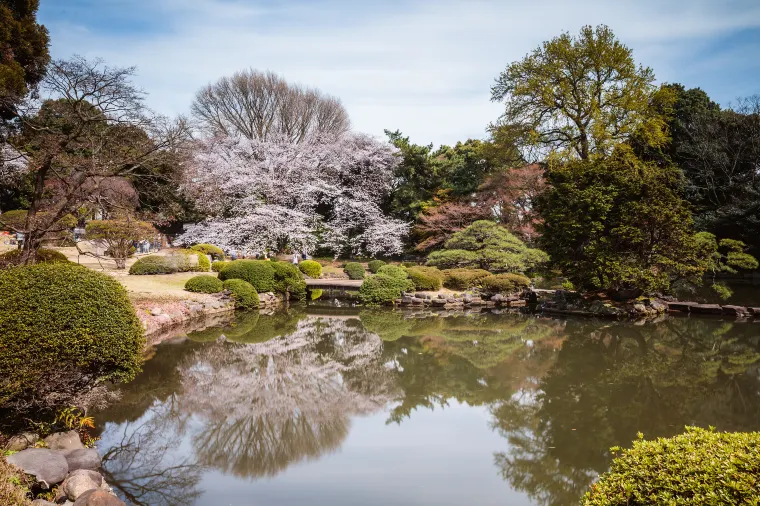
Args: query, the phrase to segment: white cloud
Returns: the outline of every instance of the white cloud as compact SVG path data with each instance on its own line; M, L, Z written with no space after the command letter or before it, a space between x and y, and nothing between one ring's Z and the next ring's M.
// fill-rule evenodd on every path
M166 114L187 113L194 92L202 85L245 67L274 70L290 80L319 88L344 100L355 129L381 136L384 128L400 130L417 142L451 143L470 137L484 137L486 125L498 117L500 106L489 102L491 82L505 66L563 30L575 32L584 24L608 23L623 42L633 48L637 61L652 67L661 80L675 81L688 70L690 78L698 78L685 62L694 61L718 37L760 26L760 4L756 0L717 2L711 0L673 1L658 0L569 2L565 0L521 1L414 1L372 2L341 0L302 1L289 3L218 0L115 0L97 3L95 9L110 9L155 16L160 22L156 30L132 34L122 29L111 35L97 26L81 26L54 15L44 21L51 30L54 55L63 58L73 53L102 57L114 65L138 65L138 82L149 94L149 105ZM720 62L712 60L705 70L717 88L714 72L720 72ZM730 65L742 64L732 57Z

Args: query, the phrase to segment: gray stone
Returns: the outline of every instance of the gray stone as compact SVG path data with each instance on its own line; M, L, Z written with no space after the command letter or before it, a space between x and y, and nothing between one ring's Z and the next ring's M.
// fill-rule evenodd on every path
M156 315L155 320L156 322L163 325L172 323L172 320L170 316L166 314L161 314L157 316Z
M75 501L83 494L89 490L97 489L101 488L103 481L102 477L98 472L82 469L74 471L67 476L61 487L69 500Z
M11 437L5 447L6 450L16 452L21 451L25 449L34 445L41 438L35 433L29 432L25 432Z
M638 313L645 313L646 311L646 307L641 303L637 303L633 304L633 310Z
M719 315L723 313L723 310L721 306L717 304L695 304L690 307L690 312L693 313L706 314Z
M32 501L31 505L34 506L58 506L57 504L52 502L41 499L37 499L33 501Z
M52 434L44 439L44 440L50 450L64 450L83 449L84 447L77 432L73 430L66 432L60 432Z
M87 449L66 450L61 452L67 462L69 470L72 471L80 469L87 469L91 470L98 469L101 465L101 460L97 450L93 448Z
M163 314L163 310L159 307L155 307L151 309L151 315L154 316L158 316L162 314Z
M27 474L35 476L36 480L41 483L44 488L49 488L53 485L62 481L68 473L69 469L66 458L60 452L48 449L41 449L34 448L21 451L6 458L9 463L19 468Z
M747 308L749 312L749 313L755 316L756 317L760 317L760 307L749 307Z
M120 500L116 497L103 490L91 490L82 494L73 504L73 506L126 506L125 503Z
M746 316L750 314L747 308L743 306L729 305L723 305L722 308L723 314L737 316L741 317Z
M690 308L698 304L692 302L672 302L668 301L667 304L669 310L673 311L690 312Z

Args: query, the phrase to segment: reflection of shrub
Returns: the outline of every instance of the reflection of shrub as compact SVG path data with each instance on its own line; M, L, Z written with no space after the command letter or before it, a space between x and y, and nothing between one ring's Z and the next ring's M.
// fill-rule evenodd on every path
M70 402L73 395L104 380L131 380L139 370L144 343L142 327L122 285L110 276L90 270L72 263L56 263L11 268L0 272L0 350L0 404L25 399L31 405L53 398L58 402Z
M228 261L221 260L217 261L214 261L211 266L212 271L218 273L226 267L230 262Z
M322 267L320 263L313 260L305 260L299 263L299 269L306 275L312 278L317 278L321 277L322 273Z
M194 251L195 251L211 256L213 260L224 260L225 255L222 249L216 246L209 244L199 244L189 248Z
M323 290L321 289L314 289L310 291L310 300L315 301L313 300L318 300L323 294Z
M200 275L190 278L185 284L185 290L192 292L212 294L221 292L223 288L223 284L221 280L216 277L209 275Z
M306 284L302 274L297 266L288 262L275 262L273 265L275 273L275 291L282 294L289 293L291 297L300 300L304 300L306 296Z
M445 276L439 269L432 267L423 267L412 267L407 269L408 276L413 282L416 290L430 290L435 291L440 290Z
M236 309L254 309L259 307L259 298L255 288L249 283L241 279L231 279L223 282L223 288L230 291L230 295L234 299Z
M348 275L349 279L354 280L359 280L364 279L365 275L365 270L363 266L359 263L355 262L348 262L344 268L344 272Z
M466 290L474 287L479 286L480 280L491 275L488 271L480 269L463 269L450 269L442 271L445 277L443 284L446 288L457 290Z
M480 280L480 286L485 293L494 294L501 293L505 294L509 293L513 293L529 286L530 282L529 278L518 274L506 273L486 276Z
M381 260L373 260L369 262L368 263L368 270L372 273L377 273L380 268L386 264L387 263Z
M377 274L384 275L401 279L407 279L408 277L407 271L404 268L392 265L386 265L379 268Z
M385 309L364 310L359 315L363 326L368 331L376 334L384 341L395 341L406 335L409 335L412 328L415 322L413 319L406 319L402 313Z
M402 292L409 291L414 289L414 284L410 279L390 276L385 274L378 273L365 279L360 288L360 297L365 304L378 304L389 303L401 297Z
M37 263L68 263L67 257L63 254L55 250L47 249L39 249L37 253ZM0 255L0 267L16 265L18 263L22 253L22 250L15 249Z
M611 467L584 497L583 504L589 506L606 506L644 504L670 504L674 505L707 504L756 504L758 493L758 470L760 466L760 433L720 433L695 427L687 427L685 433L671 438L659 438L655 441L639 440L634 442L632 448L627 450L611 449L619 454L613 461Z
M275 291L275 272L272 262L264 260L236 260L231 262L220 271L219 278L223 281L231 279L241 279L251 284L260 293Z

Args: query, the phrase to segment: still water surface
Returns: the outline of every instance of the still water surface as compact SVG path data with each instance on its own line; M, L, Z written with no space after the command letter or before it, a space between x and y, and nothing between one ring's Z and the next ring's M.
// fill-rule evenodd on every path
M677 318L642 325L604 321L547 319L513 314L410 318L391 310L337 312L312 307L273 315L243 314L232 327L208 329L159 346L139 377L122 389L122 401L96 416L103 433L99 445L108 481L126 502L137 505L437 505L572 505L610 461L610 446L628 446L639 431L650 437L674 435L687 425L714 426L722 430L760 430L760 323L736 323L724 320Z

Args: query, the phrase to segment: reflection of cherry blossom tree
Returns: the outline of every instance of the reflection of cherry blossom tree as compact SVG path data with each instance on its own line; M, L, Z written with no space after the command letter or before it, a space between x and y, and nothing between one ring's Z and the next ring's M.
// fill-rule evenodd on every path
M186 242L211 242L225 248L253 252L278 249L287 246L310 251L319 243L337 253L399 253L402 248L401 240L407 231L407 224L385 216L379 206L385 195L390 191L394 168L398 162L394 148L364 135L346 134L338 137L314 135L298 145L280 137L264 141L239 136L219 137L201 143L193 167L188 174L187 192L195 199L199 207L213 216L205 222L189 227L180 240Z
M192 361L180 366L183 388L182 409L200 416L205 421L203 430L196 434L194 442L200 462L243 476L271 476L303 458L313 458L338 447L348 433L349 416L380 410L389 400L390 388L382 375L372 374L372 382L361 381L362 374L369 370L377 371L382 349L382 340L357 325L351 326L344 321L309 318L299 322L296 332L261 343L245 345L218 342L199 351ZM352 384L362 386L354 390Z

